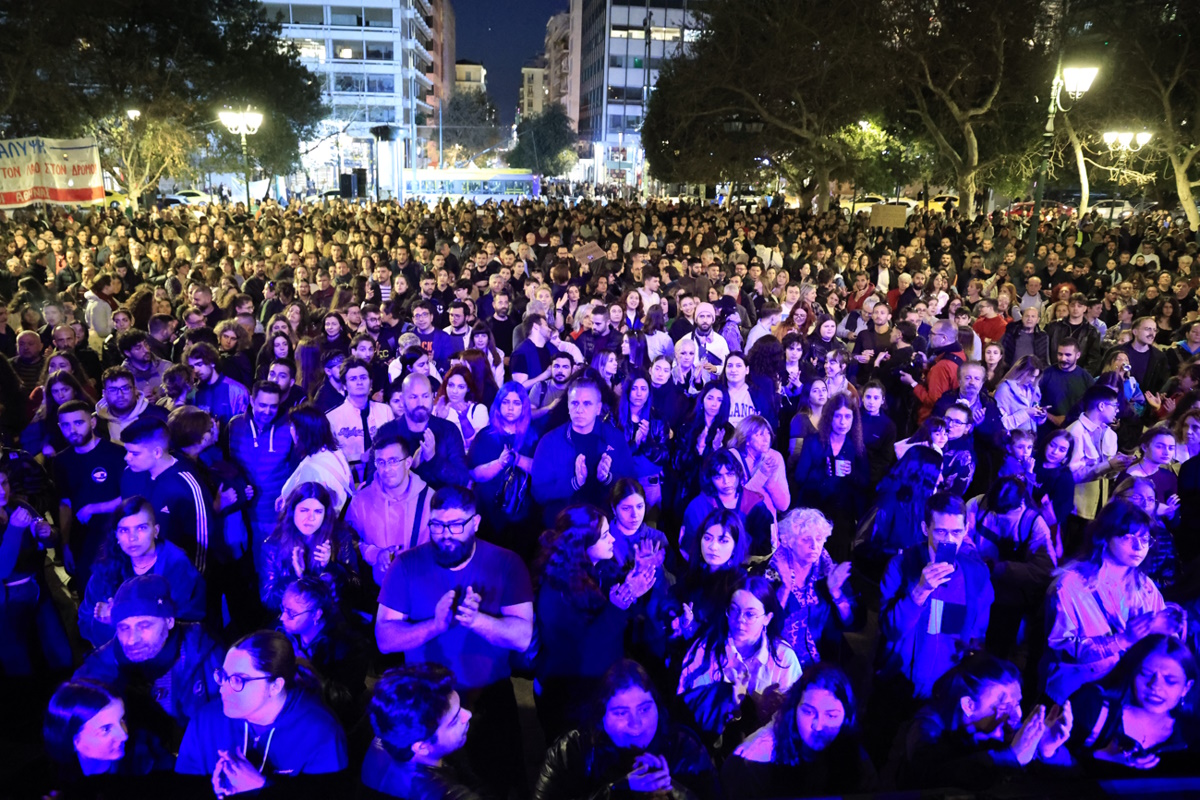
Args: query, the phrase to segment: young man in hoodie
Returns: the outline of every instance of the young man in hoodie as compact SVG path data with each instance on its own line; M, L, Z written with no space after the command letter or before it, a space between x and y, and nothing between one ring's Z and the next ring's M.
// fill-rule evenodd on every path
M297 663L294 649L284 632L262 630L237 640L214 675L220 686L220 699L212 701L191 719L181 744L175 768L176 774L198 776L195 785L210 784L219 797L271 787L280 791L278 796L338 796L338 789L347 789L344 772L348 769L347 741L341 726L319 699L297 686Z
M106 424L108 437L112 442L120 444L122 431L131 424L141 418L156 419L165 422L167 414L166 410L159 406L151 404L138 390L134 375L125 367L111 367L103 373L102 384L103 395L96 406L96 415L98 420Z

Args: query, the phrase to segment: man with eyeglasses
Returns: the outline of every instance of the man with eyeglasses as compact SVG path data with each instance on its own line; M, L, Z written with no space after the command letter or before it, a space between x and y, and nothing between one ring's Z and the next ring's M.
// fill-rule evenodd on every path
M106 422L108 437L114 443L121 444L121 432L132 423L143 417L158 419L165 422L167 414L164 408L150 403L137 388L134 376L127 368L117 366L105 370L102 381L103 395L96 406L97 419Z
M401 436L394 435L377 440L374 453L374 478L351 499L346 515L346 523L356 532L363 561L371 567L375 585L382 586L388 569L399 554L429 541L428 522L432 492L424 480L412 470L412 458Z
M147 574L127 579L115 593L111 606L111 622L116 631L114 638L91 653L75 673L72 680L92 680L103 684L125 699L130 725L135 729L147 731L172 750L177 749L188 722L205 704L219 696L219 688L213 676L224 656L224 649L197 623L177 622L169 582L161 575Z
M1118 416L1120 406L1117 391L1106 385L1095 384L1085 392L1082 400L1083 414L1066 429L1072 440L1071 459L1068 464L1075 482L1075 507L1067 538L1076 539L1082 532L1085 522L1093 520L1102 501L1107 495L1108 478L1119 473L1133 462L1133 457L1118 453L1118 438L1113 426ZM1066 541L1065 546L1069 549L1078 541Z
M511 677L510 658L513 652L523 653L530 645L533 628L533 595L528 572L517 554L476 538L480 520L471 490L453 486L439 489L432 498L429 514L429 541L399 554L388 572L381 591L375 629L379 650L384 653L403 652L407 663L434 662L450 668L463 704L478 720L467 740L468 755L493 793L503 798L513 789L525 797L521 735Z

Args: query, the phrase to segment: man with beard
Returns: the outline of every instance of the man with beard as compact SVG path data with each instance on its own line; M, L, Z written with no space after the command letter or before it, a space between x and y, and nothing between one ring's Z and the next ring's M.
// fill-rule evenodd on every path
M470 480L463 439L458 427L448 420L432 415L433 393L428 377L419 373L411 373L398 385L394 382L389 387L385 396L398 418L379 427L376 436L380 441L397 435L402 440L408 452L412 453L412 470L435 490L452 485L467 485Z
M429 542L401 553L388 572L381 592L375 631L381 653L403 652L407 663L432 662L451 669L463 704L478 719L467 741L468 754L493 792L502 797L514 789L525 796L520 727L510 673L510 658L513 652L523 653L531 644L533 625L533 597L529 574L517 554L475 538L480 521L471 490L451 486L436 491L430 505Z
M142 418L156 419L165 422L167 414L163 407L151 404L138 390L133 374L125 368L117 366L105 370L102 381L102 396L96 406L97 418L107 423L108 438L115 443L120 443L122 430Z
M725 339L714 331L716 312L712 303L704 302L698 305L695 316L695 329L678 341L695 341L697 348L696 365L714 375L719 374L723 369L725 360L730 351L729 346Z
M58 519L66 567L81 587L85 587L90 576L91 566L108 531L109 517L121 501L120 482L124 466L125 448L95 434L96 419L85 400L71 400L59 407L58 426L69 446L54 458L54 483L59 493Z
M157 398L161 393L163 376L171 363L154 355L150 347L148 334L135 328L118 335L118 348L125 358L121 365L132 373L139 392L148 398Z
M129 578L117 591L111 604L111 619L116 631L115 638L91 653L71 680L92 680L103 684L124 698L131 724L138 729L152 732L166 747L176 748L189 721L205 704L219 696L219 689L213 673L222 663L224 651L203 629L200 623L176 622L169 581L161 575L147 574Z
M246 387L240 383L220 373L217 369L218 354L215 347L205 342L200 342L189 348L185 355L185 361L193 370L196 376L197 384L193 401L194 405L208 412L224 426L235 416L244 413L249 405L249 394Z
M295 363L290 359L274 359L269 366L266 380L279 386L281 394L279 413L284 414L302 403L307 399L302 389L295 382Z
M575 372L574 356L566 352L559 352L552 358L549 378L535 383L529 391L533 419L537 420L549 414L559 399L565 395L568 383ZM607 322L607 313L604 314Z
M621 336L612 331L610 319L607 306L603 303L597 303L592 306L590 314L592 321L591 329L583 331L579 336L576 342L583 356L583 363L588 364L597 352L608 350L619 351Z

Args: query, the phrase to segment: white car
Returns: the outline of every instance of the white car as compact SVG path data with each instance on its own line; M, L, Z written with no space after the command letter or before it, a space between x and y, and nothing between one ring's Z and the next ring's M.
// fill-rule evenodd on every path
M1121 199L1105 199L1091 204L1090 210L1097 213L1100 218L1107 219L1125 219L1133 215L1135 212L1134 206L1127 200Z
M166 200L173 200L179 203L187 205L205 205L214 202L212 196L206 193L193 189L185 189L166 196Z

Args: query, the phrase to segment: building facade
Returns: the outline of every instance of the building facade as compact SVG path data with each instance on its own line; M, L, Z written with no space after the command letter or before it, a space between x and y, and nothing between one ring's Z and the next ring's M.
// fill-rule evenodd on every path
M455 92L486 91L486 68L478 62L466 60L458 60L455 65L456 72L455 87Z
M453 11L449 0L358 0L358 5L335 5L317 0L264 3L268 17L281 23L283 35L297 44L302 62L317 75L323 89L323 100L330 110L321 145L311 152L306 168L322 185L337 185L337 176L356 168L365 168L380 191L396 188L399 165L423 166L424 154L417 126L433 112L435 103L449 96L448 68L444 60L449 37L449 58L453 58ZM381 125L392 125L394 142L378 141L371 131Z
M521 82L518 93L518 120L542 113L547 103L546 78L546 66L544 57L540 57L523 66L521 72Z
M689 0L651 0L636 4L619 0L572 0L572 15L578 10L580 29L580 59L579 132L581 139L592 142L595 174L591 178L600 183L616 183L631 186L640 185L644 171L644 156L641 146L640 131L648 100L663 61L679 53L697 35L697 28L688 8Z
M546 74L545 78L547 103L562 105L571 123L572 129L578 132L579 112L579 15L568 12L562 12L551 17L547 24L545 44Z

